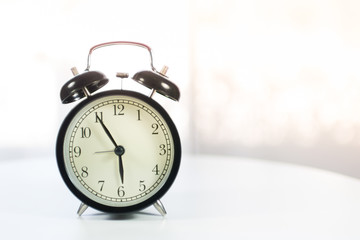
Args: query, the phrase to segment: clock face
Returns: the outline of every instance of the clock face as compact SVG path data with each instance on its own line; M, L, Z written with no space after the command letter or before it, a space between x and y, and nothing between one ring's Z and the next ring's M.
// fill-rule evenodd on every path
M72 192L83 202L88 205L103 211L116 212L124 212L136 210L149 206L162 196L170 187L176 176L179 167L181 150L179 137L175 126L163 108L152 99L138 93L127 91L108 91L91 96L82 102L70 112L60 129L57 145L57 158L60 171L65 182Z

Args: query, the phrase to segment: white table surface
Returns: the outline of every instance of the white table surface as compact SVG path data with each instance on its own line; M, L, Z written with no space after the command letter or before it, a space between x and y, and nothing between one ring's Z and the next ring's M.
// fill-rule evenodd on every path
M317 169L263 160L224 157L220 156L183 156L179 174L173 186L162 200L168 213L166 217L161 217L152 206L136 214L118 215L105 214L91 209L86 211L82 217L75 215L80 202L68 191L58 172L55 158L0 161L0 187L1 191L0 218L0 239L89 239L250 239L302 239L339 239L343 240L360 239L360 180L338 174Z

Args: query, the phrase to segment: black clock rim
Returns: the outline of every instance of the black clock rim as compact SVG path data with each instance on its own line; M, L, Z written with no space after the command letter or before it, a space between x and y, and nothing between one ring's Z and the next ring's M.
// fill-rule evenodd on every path
M181 144L179 135L176 127L169 115L163 107L151 98L137 92L126 90L109 90L92 95L78 104L75 108L70 111L61 125L58 135L56 145L56 152L57 164L61 175L65 183L72 193L83 203L93 208L104 212L115 213L127 213L141 210L150 206L163 197L172 185L178 173L180 167L181 157ZM168 126L172 135L174 143L174 162L168 178L164 184L154 195L142 202L134 205L122 207L115 207L102 204L90 199L77 189L70 179L66 171L63 153L63 147L66 130L74 116L86 105L92 101L103 97L112 96L128 96L137 98L145 102L151 106L161 114Z

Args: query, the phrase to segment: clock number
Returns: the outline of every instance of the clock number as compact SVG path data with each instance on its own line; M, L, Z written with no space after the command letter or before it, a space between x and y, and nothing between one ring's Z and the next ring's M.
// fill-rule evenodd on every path
M82 127L81 130L81 138L89 138L91 135L91 131L89 127Z
M118 105L113 105L114 110L114 114L115 116L120 115L124 115L123 110L124 112L124 105L120 104Z
M164 154L165 156L166 152L165 146L166 148L165 144L161 144L160 146L159 144L160 151L159 155L163 156Z
M79 146L75 146L77 147L74 147L73 152L74 152L74 156L76 157L80 157L81 153L81 148Z
M105 181L104 180L100 180L99 182L98 180L98 184L100 184L100 191L102 191L104 186Z
M145 181L144 180L140 180L139 186L139 190L140 192L144 192L146 189L146 185L144 183Z
M100 118L100 121L103 121L103 112L97 113L99 112L95 112L95 122L98 123L99 121Z
M156 165L153 169L152 171L153 173L154 171L155 175L159 175L159 171L160 173L159 168L157 163Z
M84 178L88 177L89 173L88 172L88 167L85 166L81 168L82 171L81 176Z
M141 121L141 116L140 118L141 114L140 116L140 110L137 110L137 118L138 116L137 120L140 121Z
M124 186L120 186L117 191L118 196L120 197L124 197L125 195L125 191L123 190L124 188Z
M150 126L155 130L151 133L154 135L157 135L158 133L158 131L159 125L155 123L154 123Z

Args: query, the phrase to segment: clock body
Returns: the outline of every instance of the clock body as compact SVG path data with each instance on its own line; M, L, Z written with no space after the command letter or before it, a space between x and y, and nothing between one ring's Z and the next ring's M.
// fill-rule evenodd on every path
M167 191L175 180L180 165L181 153L181 145L179 135L173 122L165 110L153 99L136 92L121 90L111 90L92 95L81 102L68 114L60 128L56 145L57 162L62 177L70 191L85 204L101 211L122 213L140 210L149 206L162 197Z

